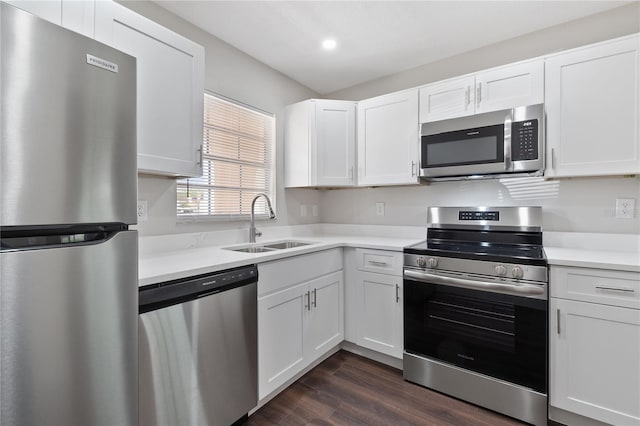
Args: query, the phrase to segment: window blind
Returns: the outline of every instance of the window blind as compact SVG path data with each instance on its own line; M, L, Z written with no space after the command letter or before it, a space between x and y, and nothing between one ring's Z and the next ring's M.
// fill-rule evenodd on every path
M274 204L273 194L275 118L269 115L216 96L204 94L203 175L198 178L180 179L177 184L177 215L184 218L237 219L250 215L252 199L259 193L266 193ZM256 203L256 215L268 215L266 204L262 196Z

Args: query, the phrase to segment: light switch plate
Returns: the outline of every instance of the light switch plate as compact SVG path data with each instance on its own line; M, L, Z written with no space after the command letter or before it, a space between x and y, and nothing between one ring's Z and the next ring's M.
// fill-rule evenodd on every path
M383 202L376 202L375 206L376 208L376 214L379 216L384 216L385 214L385 203Z
M301 206L300 204L300 216L302 217L306 217L307 215L307 205L302 204Z
M137 214L138 220L139 222L143 222L148 220L148 204L146 200L138 200L137 203Z
M616 199L615 217L617 218L630 219L634 219L635 209L635 199L627 198Z
M317 204L313 204L312 207L312 215L313 217L317 217L318 215L318 206Z

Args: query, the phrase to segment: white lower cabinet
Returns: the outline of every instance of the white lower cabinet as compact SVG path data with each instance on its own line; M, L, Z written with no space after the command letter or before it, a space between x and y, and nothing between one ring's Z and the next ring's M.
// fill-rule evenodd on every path
M340 249L329 251L259 265L258 330L259 399L263 399L342 341L344 336L344 318L343 275ZM285 284L281 289L261 295L260 288L272 290L274 278ZM334 272L311 278L317 271L319 264ZM305 276L304 282L287 285L293 277ZM265 268L265 283L261 282L261 268ZM335 271L338 258L340 269Z
M397 358L402 358L403 342L402 253L398 252L369 249L357 249L353 252L347 251L345 257L348 269L345 274L348 280L346 293L348 300L346 309L348 322L346 326L348 340L362 347Z
M640 425L640 309L632 307L619 307L616 303L633 306L640 290L640 274L578 268L551 268L550 330L550 381L549 400L550 406L591 419L606 423L620 425ZM578 292L578 282L584 284ZM582 422L576 419L575 424Z
M402 277L368 272L360 272L358 282L360 301L362 307L360 319L360 332L357 339L357 345L398 358L402 357L403 336L402 319Z

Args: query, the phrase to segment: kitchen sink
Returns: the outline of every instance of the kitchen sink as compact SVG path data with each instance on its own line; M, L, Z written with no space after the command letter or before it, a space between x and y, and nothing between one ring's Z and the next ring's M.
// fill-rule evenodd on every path
M276 243L270 244L265 244L264 246L265 248L276 249L286 249L299 247L304 246L312 244L307 242L293 241L285 241L283 242Z
M227 247L222 249L233 251L248 253L258 253L269 252L277 250L288 249L304 246L312 244L313 243L297 241L290 240L267 244L247 246L241 247Z
M276 250L275 248L269 248L258 246L251 246L253 247L233 248L224 248L227 250L249 253L257 253L268 252Z

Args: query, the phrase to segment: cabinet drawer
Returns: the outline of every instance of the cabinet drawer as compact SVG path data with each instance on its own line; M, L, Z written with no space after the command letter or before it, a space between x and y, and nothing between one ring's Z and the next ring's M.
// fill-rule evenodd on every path
M341 247L332 249L283 259L264 263L258 265L258 296L260 296L317 278L343 269L342 252Z
M401 252L395 252L378 250L364 249L356 249L357 266L358 270L400 276L402 275L402 268L403 256Z
M608 270L568 267L551 267L550 276L551 296L565 299L578 300L622 307L640 309L640 273Z

